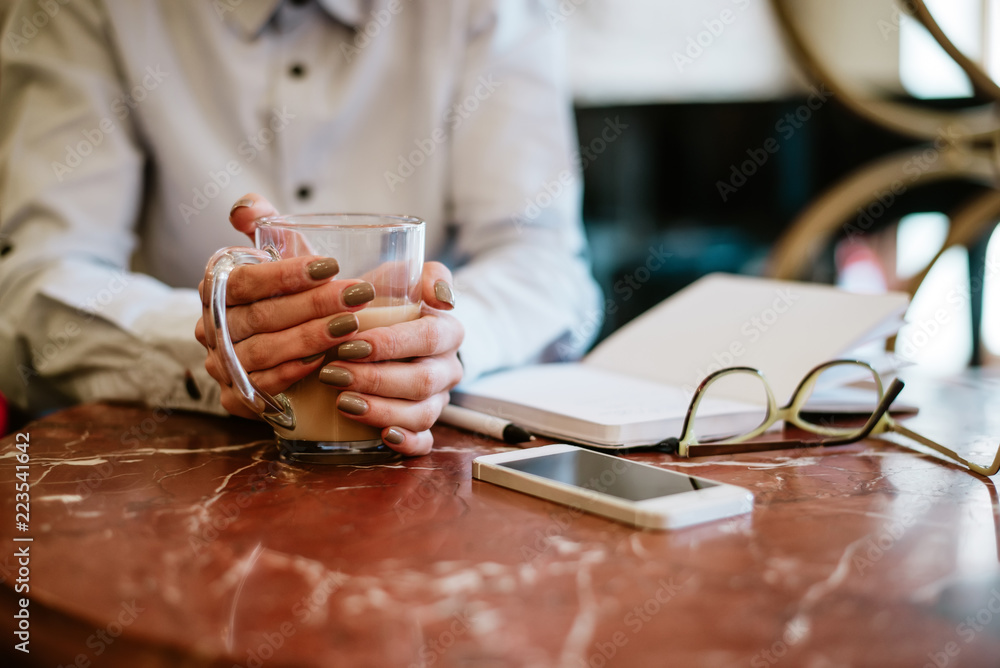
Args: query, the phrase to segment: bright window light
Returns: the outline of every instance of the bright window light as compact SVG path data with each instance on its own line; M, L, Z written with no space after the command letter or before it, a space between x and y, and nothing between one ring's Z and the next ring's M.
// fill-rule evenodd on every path
M906 315L906 321L897 338L895 350L903 358L916 363L924 370L932 374L948 375L960 372L970 363L972 352L972 337L968 251L962 247L956 246L945 251L931 269L914 296Z
M984 28L984 35L983 39L985 46L983 60L988 74L995 80L1000 76L1000 0L984 0L986 4L986 15L983 22Z
M927 212L907 215L900 219L897 229L897 247L896 270L897 278L901 280L910 279L929 265L931 261L943 246L948 233L949 223L947 215L936 212Z
M983 306L982 339L985 347L992 355L1000 355L1000 278L994 268L1000 267L1000 228L996 228L992 234L987 247L985 278L983 290Z
M918 22L903 11L900 23L900 78L904 89L916 98L925 99L948 98L963 98L972 96L971 84L961 69ZM992 16L995 0L926 0L926 5L942 29L956 46L972 59L982 62L983 50L984 16Z

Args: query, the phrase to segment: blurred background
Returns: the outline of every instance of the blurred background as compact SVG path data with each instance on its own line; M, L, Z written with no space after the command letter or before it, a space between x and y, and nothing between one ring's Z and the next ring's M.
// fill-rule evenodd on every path
M823 281L862 291L902 289L917 293L908 319L916 325L903 330L899 342L924 368L943 373L1000 359L1000 283L1000 243L992 232L1000 209L997 187L998 88L992 83L1000 72L1000 0L907 0L851 0L546 0L551 29L565 32L585 189L584 213L596 275L609 301L600 339L703 274L720 271ZM887 176L865 172L888 156L901 156ZM927 11L939 33L937 37L913 16L915 4ZM951 221L963 213L974 222L958 235ZM829 193L836 212L815 206ZM837 191L845 182L854 189L851 198ZM935 335L919 337L929 323L935 327ZM784 254L784 269L776 268L775 254ZM954 49L950 54L941 46L942 36ZM12 2L0 0L0 16ZM969 77L971 67L986 78Z
M585 217L597 277L615 308L607 314L602 337L701 275L715 271L777 275L770 264L776 245L818 197L887 155L912 153L895 180L863 180L856 186L870 193L870 203L850 207L796 273L802 278L840 284L854 290L904 289L940 251L949 232L949 213L997 187L996 175L935 174L954 142L988 153L995 138L996 98L974 83L924 26L893 0L697 0L566 0L552 16L553 27L566 32L585 184ZM1000 280L986 269L988 255L997 256L999 241L990 244L996 217L988 211L973 240L942 253L917 295L909 319L918 324L944 307L949 311L941 330L905 347L926 367L944 373L975 363L994 361L1000 350ZM995 0L928 0L926 8L952 43L994 78L1000 69L1000 3ZM789 26L827 76L818 81L806 57L791 44ZM887 123L858 112L857 105L871 104L889 115ZM647 261L664 250L671 255L665 263Z

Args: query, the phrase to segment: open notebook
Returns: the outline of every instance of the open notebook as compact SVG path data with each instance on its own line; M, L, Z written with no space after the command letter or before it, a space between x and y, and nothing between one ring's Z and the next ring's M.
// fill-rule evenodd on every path
M857 349L879 350L877 344L898 331L909 300L906 294L858 295L828 286L713 273L699 280L616 331L579 362L528 366L492 374L453 390L454 403L508 419L540 435L592 445L646 445L679 435L692 393L702 379L716 369L731 366L751 366L763 371L780 405L786 402L803 376L817 364L836 358L856 358ZM725 432L729 423L745 423L747 413L758 411L736 385L730 394L702 407L699 416L711 416L711 431ZM865 410L833 398L841 411ZM876 368L885 367L887 359L871 360Z

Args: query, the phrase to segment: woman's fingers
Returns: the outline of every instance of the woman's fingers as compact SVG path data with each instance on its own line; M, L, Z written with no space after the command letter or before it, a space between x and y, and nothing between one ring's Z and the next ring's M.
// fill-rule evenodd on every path
M296 382L315 372L323 364L323 355L319 355L286 361L263 370L250 372L247 374L257 387L271 394L275 394L285 391ZM223 388L223 394L234 391L229 387L227 374L220 366L216 356L210 355L206 360L205 367L208 372Z
M356 311L375 297L371 283L355 281L332 281L302 292L257 301L249 304L227 308L227 320L231 337L234 342L242 341L256 334L283 331L309 321ZM336 335L341 336L350 332L344 331ZM351 331L356 331L356 325Z
M327 351L342 343L358 329L358 319L355 313L344 313L334 316L315 319L294 327L280 331L260 333L238 342L234 346L237 357L245 370L251 372L269 369L287 361L308 358Z
M278 393L323 366L328 356L339 361L324 373L331 386L348 389L340 395L337 408L359 422L382 428L382 439L392 448L409 456L428 453L434 441L429 431L449 397L448 391L460 381L463 371L455 353L465 334L458 320L441 312L455 307L452 274L443 264L427 261L421 277L421 296L425 306L419 319L387 327L377 327L357 335L359 324L355 313L375 297L372 284L359 280L332 280L339 270L337 260L314 254L235 268L230 276L227 290L228 324L238 359L256 385L269 393ZM278 215L266 198L250 192L235 203L229 215L232 226L253 239L260 218ZM199 321L195 335L209 350L205 368L222 386L222 405L232 414L255 417L234 392L227 374L206 338L205 322ZM379 364L352 363L347 360L383 361Z
M278 215L277 211L266 198L256 193L248 193L235 202L231 209L229 218L233 227L247 235L253 243L255 239L256 221L261 217Z
M339 361L325 366L320 373L320 380L329 386L365 394L419 401L453 388L462 378L463 368L455 354L422 357L409 362L391 361L376 363L354 363Z
M205 317L204 315L198 319L195 329L195 339L209 351L214 347L214 340L210 346L209 344L205 329Z
M286 294L293 294L317 287L327 282L339 272L339 264L335 258L310 255L269 262L241 265L233 269L228 279L226 301L228 306L251 303L258 300ZM210 270L206 268L206 278L199 283L198 291L204 306L209 302L205 289Z
M335 347L329 352L339 360L323 368L320 379L332 388L345 389L338 397L338 410L359 422L383 428L383 440L399 452L412 455L426 454L434 441L429 431L449 399L449 390L461 380L463 370L456 353L465 333L457 318L426 307L423 315L416 320L364 331L351 340Z
M363 331L350 341L340 345L336 351L331 351L339 360L366 361L400 360L438 355L458 350L464 336L464 328L456 318L447 314L428 310L418 319Z
M433 445L433 436L429 430L415 432L399 427L394 426L382 429L382 439L389 447L404 455L413 456L428 454L431 450Z
M425 262L421 278L421 292L424 303L436 309L445 310L452 310L455 306L455 300L453 287L453 280L450 270L440 262Z
M257 264L237 266L231 273L227 288L227 305L240 305L280 295L298 293L318 286L328 281L339 272L339 264L336 259L317 256L304 256Z
M230 414L239 417L258 420L260 419L256 413L247 407L232 389L224 387L220 397L220 402L224 409Z
M423 401L416 402L400 399L369 395L346 391L339 394L337 406L341 413L361 423L377 427L394 426L416 433L429 430L439 416L443 406L447 404L450 396L448 392L441 392Z

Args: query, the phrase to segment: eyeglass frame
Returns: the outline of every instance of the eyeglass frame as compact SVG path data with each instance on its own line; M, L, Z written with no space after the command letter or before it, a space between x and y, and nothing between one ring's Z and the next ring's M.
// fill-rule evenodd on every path
M760 369L744 366L728 367L709 374L695 390L688 408L679 438L671 437L651 446L626 449L630 452L653 449L661 452L676 453L683 457L746 453L784 448L843 445L884 434L895 432L962 464L973 472L986 477L1000 473L1000 445L997 450L992 465L987 467L971 462L952 450L905 427L891 417L888 409L905 385L899 378L894 378L888 389L884 390L881 376L869 363L858 360L841 359L825 362L811 369L799 383L785 406L778 407L772 389ZM708 387L722 377L737 373L747 373L757 376L765 389L768 402L766 418L758 427L738 437L706 443L698 443L694 431L694 417ZM879 398L878 404L863 426L855 429L825 427L801 419L801 412L816 381L825 370L842 365L855 365L866 369L872 374ZM811 433L828 437L812 441L793 439L750 441L769 430L779 420ZM692 454L692 446L705 452Z

